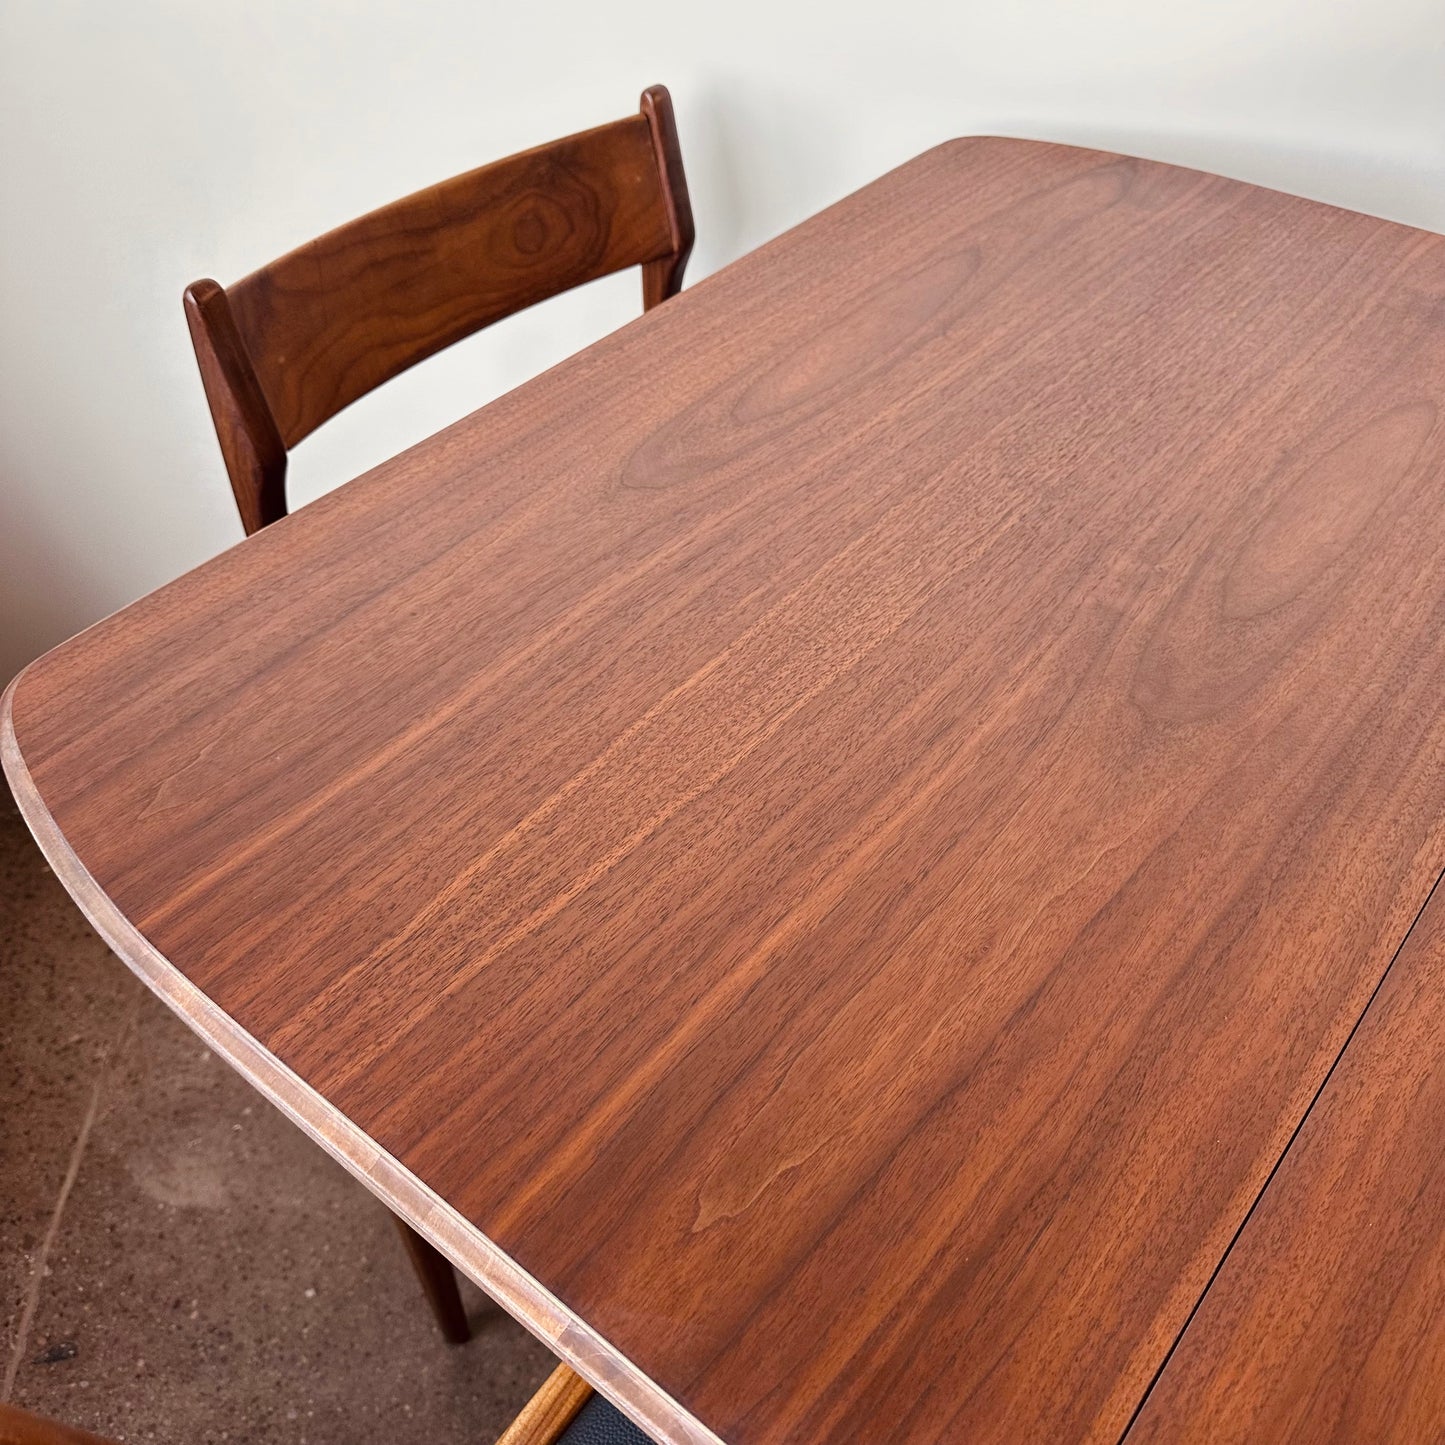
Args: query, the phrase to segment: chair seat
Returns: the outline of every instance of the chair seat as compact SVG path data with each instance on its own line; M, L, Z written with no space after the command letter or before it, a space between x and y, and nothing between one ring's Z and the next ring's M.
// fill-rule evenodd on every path
M654 1445L648 1437L601 1396L593 1393L558 1438L557 1445Z

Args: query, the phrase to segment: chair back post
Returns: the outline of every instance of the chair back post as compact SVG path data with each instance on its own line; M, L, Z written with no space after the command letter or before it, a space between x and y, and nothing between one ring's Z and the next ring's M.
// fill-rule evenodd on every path
M671 98L666 86L654 85L643 91L640 103L641 112L647 120L652 137L672 239L673 250L670 256L644 263L642 267L644 309L648 310L677 293L695 240L694 222Z
M286 450L235 321L224 289L214 280L204 279L187 288L183 296L185 313L212 418L243 526L248 537L286 514Z

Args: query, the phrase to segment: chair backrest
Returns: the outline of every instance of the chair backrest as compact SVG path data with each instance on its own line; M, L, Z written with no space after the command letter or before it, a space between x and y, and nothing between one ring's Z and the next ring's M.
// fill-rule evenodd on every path
M642 266L644 309L675 295L694 239L693 221L670 98L663 86L644 91L639 114L473 170L350 222L225 288L210 280L197 281L184 292L186 314L210 408L245 530L250 534L285 514L286 451L343 408L405 369L501 318L576 285L633 265Z

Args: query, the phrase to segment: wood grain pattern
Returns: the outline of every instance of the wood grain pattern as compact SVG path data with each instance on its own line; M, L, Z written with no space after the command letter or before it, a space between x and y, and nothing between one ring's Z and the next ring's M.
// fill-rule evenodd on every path
M642 267L644 306L649 309L678 292L695 234L670 95L662 85L643 92L639 114L478 168L351 221L224 288L207 278L186 289L184 307L205 389L242 521L249 535L286 514L286 451L339 411L400 372L497 320L567 289L630 266Z
M1127 1438L1130 1445L1146 1442L1276 1442L1281 1445L1424 1445L1445 1440L1445 1154L1440 1136L1445 1100L1445 896L1437 891L1200 1307Z
M1445 858L1438 799L1445 734L1445 515L1436 502L1445 450L1445 245L1440 238L1190 171L1063 147L978 139L933 150L558 368L101 625L27 670L10 701L31 810L75 850L110 930L275 1090L410 1219L660 1441L1116 1441L1360 1014Z

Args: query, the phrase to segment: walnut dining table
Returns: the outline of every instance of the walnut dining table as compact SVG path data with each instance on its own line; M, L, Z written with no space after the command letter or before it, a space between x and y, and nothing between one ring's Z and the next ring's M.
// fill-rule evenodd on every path
M929 151L510 394L85 632L27 668L5 694L3 765L52 866L110 946L253 1084L661 1443L1445 1440L1445 903L1429 903L1445 854L1445 238L1203 173L1068 146L969 138Z

